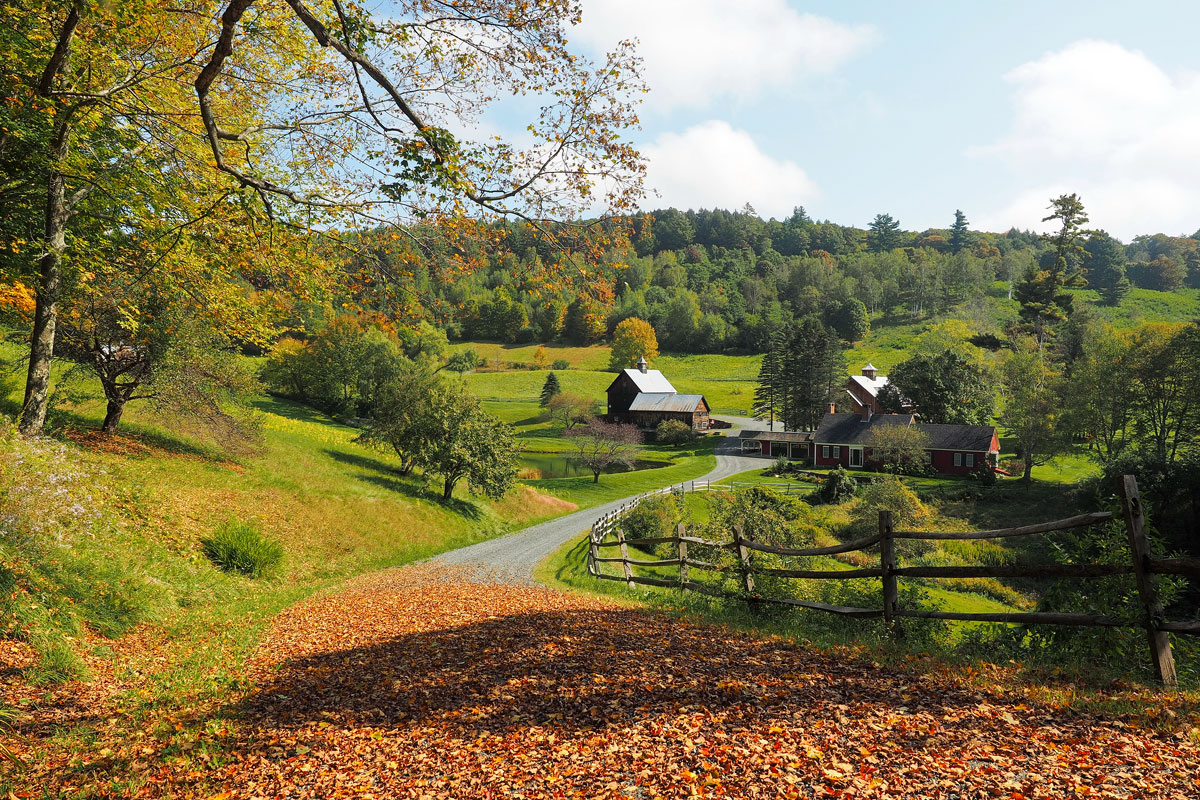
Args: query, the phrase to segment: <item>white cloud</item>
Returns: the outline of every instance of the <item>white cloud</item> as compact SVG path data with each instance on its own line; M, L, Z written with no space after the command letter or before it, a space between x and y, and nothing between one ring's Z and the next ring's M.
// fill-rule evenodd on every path
M584 0L583 24L576 29L575 37L597 50L609 50L618 40L636 38L645 64L644 75L651 90L650 103L656 110L672 107L705 107L717 98L732 95L746 100L768 89L791 86L808 77L828 73L878 40L876 29L865 25L845 25L817 15L798 13L781 0Z
M1171 75L1141 52L1103 41L1081 41L1012 70L1004 77L1014 88L1015 111L1011 130L992 145L968 149L970 155L998 158L1018 176L1040 176L1038 188L1024 191L1004 208L982 216L978 222L998 230L1014 225L1039 229L1050 197L1065 192L1079 192L1094 226L1127 238L1138 233L1194 231L1200 224L1200 75L1191 72Z
M762 152L748 132L735 129L725 121L711 120L689 128L682 133L664 133L642 150L648 161L647 187L660 193L660 201L648 200L644 205L672 206L678 208L739 208L748 201L761 216L787 217L796 205L810 204L818 195L817 187L801 167L793 162L777 160Z

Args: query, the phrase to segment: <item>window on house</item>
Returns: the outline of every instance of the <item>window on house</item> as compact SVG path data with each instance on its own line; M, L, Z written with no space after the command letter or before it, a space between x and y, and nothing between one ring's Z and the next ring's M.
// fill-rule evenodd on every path
M962 454L957 452L953 454L953 463L956 468L962 466Z
M975 465L975 458L974 454L968 453L965 457L965 465L969 468L973 468Z
M840 446L832 446L832 454L833 458L840 458Z
M830 447L826 445L821 447L821 454L822 458L830 458Z
M933 455L931 451L924 451L923 456L924 454L924 463L927 465L932 465L933 459Z

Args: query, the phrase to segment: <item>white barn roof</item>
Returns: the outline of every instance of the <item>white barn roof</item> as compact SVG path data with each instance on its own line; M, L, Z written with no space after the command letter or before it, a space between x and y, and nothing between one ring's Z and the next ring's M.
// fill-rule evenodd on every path
M677 393L675 389L659 370L648 370L644 373L636 369L624 369L623 371L634 383L640 392L647 393Z
M874 379L861 375L854 375L849 378L863 388L872 397L877 397L880 390L889 383L887 376L878 376Z

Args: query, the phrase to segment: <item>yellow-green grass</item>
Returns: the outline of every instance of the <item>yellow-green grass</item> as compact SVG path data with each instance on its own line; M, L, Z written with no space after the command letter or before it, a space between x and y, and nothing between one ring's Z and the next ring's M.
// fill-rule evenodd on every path
M95 515L94 529L85 534L67 527L55 535L70 541L62 556L0 536L6 560L32 579L43 580L85 583L94 575L115 575L118 611L105 610L140 625L139 642L153 641L152 649L65 644L49 626L33 643L57 651L67 647L111 655L121 673L135 674L146 689L145 703L177 704L172 697L214 691L234 680L264 625L280 610L300 598L356 574L410 562L573 510L570 504L523 485L499 503L471 497L461 485L452 503L441 503L439 488L419 475L401 476L395 457L354 443L355 431L305 407L264 397L255 402L263 437L256 449L234 458L201 441L180 436L135 403L130 405L117 437L105 437L96 432L104 407L86 382L74 388L78 399L55 408L49 440L27 444L15 437L7 421L0 430L0 496L15 486L34 486L59 468L72 470L71 487L83 497L80 514ZM287 556L277 579L253 580L219 571L203 556L199 539L230 518L250 521L283 545ZM127 630L121 620L91 619L80 605L63 615L82 614L57 634L80 633L80 624ZM10 421L20 396L11 382L3 410ZM37 518L40 508L18 508L18 527ZM29 468L29 448L47 452L36 471Z

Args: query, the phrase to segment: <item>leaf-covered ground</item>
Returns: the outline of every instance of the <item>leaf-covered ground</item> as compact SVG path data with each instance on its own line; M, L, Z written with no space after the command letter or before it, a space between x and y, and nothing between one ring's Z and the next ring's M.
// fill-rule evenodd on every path
M188 758L147 769L139 796L210 796L238 798L672 798L702 796L748 798L873 797L1002 798L1120 797L1193 798L1200 796L1200 748L1172 735L1158 734L987 694L937 678L875 667L869 662L716 628L695 626L606 602L537 588L470 583L442 568L416 567L379 573L293 607L278 619L254 666L258 690L233 704L234 725L211 728L222 744L207 768Z

